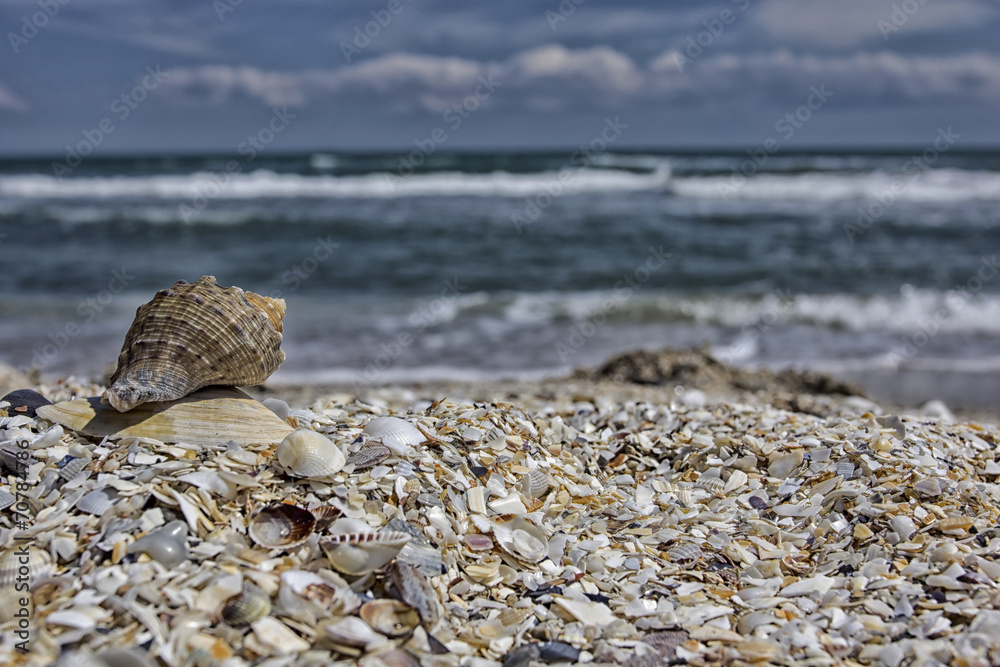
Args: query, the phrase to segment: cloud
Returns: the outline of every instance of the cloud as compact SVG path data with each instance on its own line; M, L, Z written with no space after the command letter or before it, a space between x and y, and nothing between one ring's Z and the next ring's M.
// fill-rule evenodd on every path
M882 34L878 25L879 20L890 22L894 8L906 3L901 0L839 0L832 2L821 0L764 0L752 14L754 22L771 35L783 41L811 46L850 47L872 39L882 42ZM991 15L991 10L974 0L950 0L944 3L910 1L918 8L907 16L904 28L909 33L948 30L973 26Z
M826 84L846 98L858 102L927 102L939 100L1000 101L1000 55L975 53L947 56L906 56L886 51L840 56L797 55L785 50L766 54L705 57L691 65L682 74L676 66L676 53L665 53L651 63L650 68L660 76L651 84L660 96L679 98L687 95L772 93L776 90L807 90L811 85Z
M11 91L0 81L0 111L11 111L20 113L29 110L29 105L25 100Z
M238 95L268 104L301 106L317 100L372 104L394 113L441 112L470 95L486 80L499 82L501 92L484 102L534 110L619 106L630 103L695 103L708 101L738 103L759 100L781 104L793 101L812 85L827 84L845 101L893 103L943 100L1000 101L1000 56L984 53L937 56L907 56L887 51L865 52L848 55L800 55L784 50L749 55L706 54L679 70L676 51L664 52L641 67L621 52L605 47L572 50L559 45L548 45L519 52L502 62L402 53L392 53L337 68L294 71L269 71L247 66L213 65L176 69L161 87L167 96L186 104L220 105Z

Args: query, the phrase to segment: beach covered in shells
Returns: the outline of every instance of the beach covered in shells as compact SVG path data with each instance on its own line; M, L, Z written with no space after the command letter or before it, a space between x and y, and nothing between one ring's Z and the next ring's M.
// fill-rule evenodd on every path
M169 438L87 436L7 405L0 421L3 473L0 520L0 663L84 665L508 665L579 662L606 664L990 665L1000 662L998 429L994 426L915 414L888 414L870 401L845 402L821 417L749 398L722 401L696 392L650 391L638 399L586 390L586 386L484 401L426 391L382 389L266 403L289 427L333 443L335 464L316 475L274 442L193 444ZM51 400L100 395L101 387L68 381L37 388ZM23 607L30 617L26 653L17 646ZM28 592L18 586L26 561Z

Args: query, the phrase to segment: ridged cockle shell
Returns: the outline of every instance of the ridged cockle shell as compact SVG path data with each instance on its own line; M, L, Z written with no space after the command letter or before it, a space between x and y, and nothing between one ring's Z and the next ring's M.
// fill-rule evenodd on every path
M220 287L213 276L205 276L193 283L179 281L173 287L159 291L152 301L140 307L128 332L109 388L101 397L120 411L125 412L142 403L175 400L208 385L245 386L259 384L272 374L284 359L284 353L280 350L284 301L261 296L235 287Z
M335 474L345 466L346 456L337 445L324 435L309 429L297 429L285 437L276 450L276 456L280 464L289 472L297 477L308 478L326 477Z

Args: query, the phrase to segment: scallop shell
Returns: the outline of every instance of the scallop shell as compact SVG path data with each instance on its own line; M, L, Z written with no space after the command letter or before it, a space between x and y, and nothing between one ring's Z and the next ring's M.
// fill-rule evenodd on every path
M267 549L288 549L300 545L313 533L316 523L316 518L311 512L298 506L281 503L274 503L262 509L250 519L248 526L248 534L255 543Z
M231 440L241 447L279 442L293 430L264 406L236 388L212 387L199 390L183 398L174 401L145 404L126 413L121 413L104 404L97 398L79 399L38 407L39 416L83 434L101 438L147 437L169 443L181 442L198 446L212 446Z
M351 575L363 575L374 571L391 561L411 538L407 533L383 530L378 532L356 532L334 535L321 541L320 545L332 566L341 572Z
M316 524L314 530L319 533L327 528L342 515L342 510L335 506L319 506L310 510L316 518Z
M340 471L346 463L346 457L339 447L327 437L309 429L297 429L284 438L275 452L279 463L291 474L298 477L307 478L327 477Z
M247 625L269 614L271 610L271 600L260 588L244 581L242 592L226 600L220 609L220 617L227 624L235 627Z
M391 637L400 637L410 634L419 624L420 618L417 612L411 607L403 602L389 599L379 599L367 602L360 608L360 615L368 624L371 628L384 635Z
M9 549L0 559L0 588L13 587L18 583L26 583L30 586L53 573L55 567L49 554L39 548L31 546L25 547L21 546Z
M16 498L13 494L9 493L6 489L0 488L0 510L6 509L15 503Z
M412 424L402 419L395 417L377 417L369 422L364 428L364 432L369 438L377 440L397 454L402 455L408 447L417 445L426 441L426 437Z
M205 276L193 283L179 281L171 288L160 290L152 300L138 309L119 356L117 369L110 379L110 387L101 397L123 413L142 403L176 400L208 385L245 386L260 384L275 371L284 359L284 353L280 350L285 301L261 296L235 287L220 287L213 276Z
M516 517L507 521L497 523L493 530L494 536L500 547L513 556L520 560L532 563L539 562L548 555L548 541L543 530L522 517Z
M703 550L696 544L686 542L682 542L671 548L667 553L668 558L672 561L681 563L688 562L695 562L703 556Z

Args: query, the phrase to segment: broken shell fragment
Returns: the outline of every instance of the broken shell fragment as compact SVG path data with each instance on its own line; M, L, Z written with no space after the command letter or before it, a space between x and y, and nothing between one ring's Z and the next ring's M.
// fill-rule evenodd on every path
M118 494L114 489L103 487L91 491L82 497L77 503L77 507L82 511L97 516L101 516L117 502L118 498Z
M322 637L332 642L336 646L342 646L362 648L379 645L385 641L385 637L378 633L363 620L359 618L351 616L335 620L325 620L320 623L317 628Z
M346 457L337 445L324 435L309 429L297 429L284 438L277 448L276 455L279 462L290 474L303 478L317 478L330 476L340 471L346 463Z
M397 454L403 454L408 447L418 445L426 441L426 437L411 423L396 417L377 417L369 422L364 428L364 433L373 440L377 440Z
M389 599L379 599L370 601L361 606L360 615L373 629L382 634L391 637L397 637L408 635L419 625L420 617L413 608L401 601Z
M193 283L179 281L170 288L159 291L150 302L140 307L125 339L115 372L110 379L110 387L101 398L123 413L143 403L176 400L208 385L245 386L260 384L273 373L284 359L284 353L280 350L285 301L261 296L235 287L221 287L212 276L205 276Z
M519 517L504 521L498 521L493 531L494 536L499 546L514 557L526 562L533 563L540 561L548 555L548 541L543 530L526 519Z
M320 545L332 566L342 573L353 575L362 575L375 571L391 561L411 538L407 533L383 530L378 532L357 532L337 534L321 540Z
M390 572L390 576L396 595L404 602L417 611L422 621L429 627L434 625L440 617L440 612L437 594L424 575L416 567L397 560Z
M111 438L140 437L150 438L169 443L183 443L207 447L231 440L241 447L278 442L293 430L270 411L237 388L213 387L203 389L175 401L145 404L125 413L121 413L101 403L98 398L78 399L40 407L37 412L41 417L86 435Z
M354 464L354 470L358 471L374 467L392 455L393 451L384 445L376 444L369 444L350 455L347 459L347 464Z
M294 505L282 503L275 503L263 508L252 517L248 524L248 534L255 543L267 549L288 549L300 545L313 534L316 523L316 517L306 509Z

